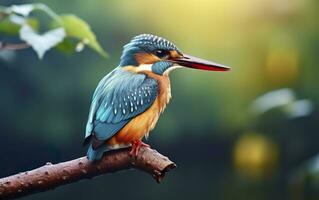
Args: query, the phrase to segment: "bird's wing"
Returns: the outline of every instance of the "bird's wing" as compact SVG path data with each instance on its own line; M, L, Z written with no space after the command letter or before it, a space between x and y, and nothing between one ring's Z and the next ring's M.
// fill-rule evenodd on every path
M158 85L157 81L143 74L136 74L119 68L115 68L112 72L102 79L94 93L93 97L86 129L86 133L85 138L89 138L93 134L98 141L104 141L110 138L121 129L134 117L142 113L152 105L157 96L158 90Z

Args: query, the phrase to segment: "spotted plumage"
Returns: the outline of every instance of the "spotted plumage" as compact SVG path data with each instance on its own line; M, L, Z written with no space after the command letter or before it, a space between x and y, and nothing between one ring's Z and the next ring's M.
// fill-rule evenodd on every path
M171 97L170 81L168 75L171 70L181 66L185 66L193 68L206 69L212 68L216 69L226 69L225 67L214 63L201 63L182 54L181 52L174 44L163 38L149 34L142 34L135 37L124 47L119 66L112 71L100 81L93 95L85 135L85 144L90 143L87 156L90 161L99 160L105 151L132 145L132 150L133 154L138 153L139 148L142 144L141 139L148 136L149 132L154 128L160 115L164 110Z

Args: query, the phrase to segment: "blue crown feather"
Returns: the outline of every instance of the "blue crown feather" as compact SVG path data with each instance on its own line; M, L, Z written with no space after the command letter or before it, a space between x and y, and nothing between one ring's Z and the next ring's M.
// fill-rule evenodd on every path
M142 34L132 38L130 42L124 46L123 52L121 58L120 66L126 66L131 65L135 66L138 64L135 59L135 54L144 52L148 53L152 53L157 50L165 50L169 51L174 50L180 53L181 52L176 46L176 45L169 41L161 37L150 34Z

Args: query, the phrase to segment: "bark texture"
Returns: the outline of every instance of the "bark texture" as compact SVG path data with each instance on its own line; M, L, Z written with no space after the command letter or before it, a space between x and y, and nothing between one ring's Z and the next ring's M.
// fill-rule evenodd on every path
M25 43L22 43L16 44L1 42L0 40L0 51L3 50L19 50L26 49L30 47L31 46Z
M48 163L43 166L33 170L24 172L0 179L0 199L10 199L48 190L53 189L58 186L70 183L83 179L90 178L103 174L110 173L131 168L139 169L152 175L158 183L164 178L166 172L176 167L176 165L166 157L162 155L155 150L142 146L137 157L129 156L130 148L116 150L105 154L99 162L93 163L89 162L86 157L83 157L69 161L56 164Z

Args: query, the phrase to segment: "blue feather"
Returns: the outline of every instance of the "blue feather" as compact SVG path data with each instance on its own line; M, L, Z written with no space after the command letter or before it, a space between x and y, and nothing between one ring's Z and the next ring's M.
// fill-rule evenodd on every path
M105 152L110 150L105 146L106 145L100 147L96 149L93 149L92 144L91 144L88 149L87 153L87 157L89 161L93 162L101 159L104 153Z
M98 140L102 141L106 140L110 138L109 134L106 133L116 133L126 125L130 120L125 120L116 124L108 123L106 123L98 121L95 122L94 135Z
M126 66L130 65L137 66L138 64L135 58L136 54L141 52L146 53L154 53L157 49L168 50L174 50L180 53L181 53L179 49L176 46L176 45L165 39L164 38L149 34L141 34L139 35L134 37L129 43L124 46L123 52L121 58L120 65L118 66Z
M169 68L173 66L173 63L172 63L168 61L159 61L155 63L152 66L152 71L157 74L161 75Z
M118 67L102 79L98 85L93 95L93 97L86 129L85 137L88 138L92 135L102 144L118 132L132 119L146 110L152 105L156 98L158 93L158 84L156 80L149 77L144 74L138 74L130 72ZM104 151L98 149L93 149L91 145L88 151L88 157L92 158L99 158Z

